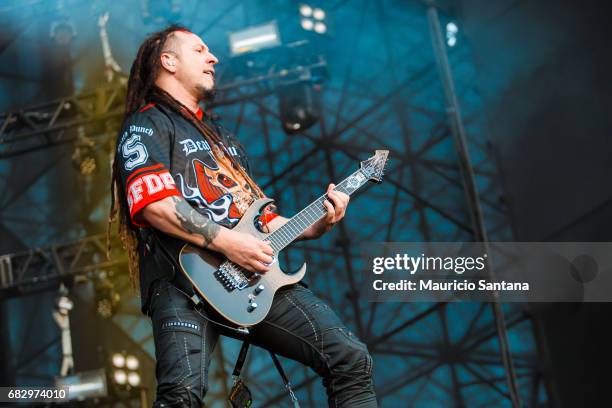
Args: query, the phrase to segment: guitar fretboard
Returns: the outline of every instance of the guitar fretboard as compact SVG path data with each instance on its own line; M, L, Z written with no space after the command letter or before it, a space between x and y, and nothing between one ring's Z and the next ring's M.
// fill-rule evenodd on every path
M294 216L282 226L269 235L267 239L275 253L278 253L296 239L306 230L318 221L324 217L327 211L323 203L327 198L327 194L324 194ZM368 177L365 176L360 169L355 172L338 184L333 191L339 191L351 195L368 181Z

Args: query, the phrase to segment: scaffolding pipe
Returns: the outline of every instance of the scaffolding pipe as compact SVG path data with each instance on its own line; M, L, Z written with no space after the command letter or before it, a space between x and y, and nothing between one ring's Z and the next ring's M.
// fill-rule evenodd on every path
M448 117L457 152L458 159L467 201L475 241L482 242L486 253L488 249L488 238L485 226L473 170L468 149L465 131L460 112L460 106L455 90L454 82L446 51L446 47L440 24L438 11L433 0L427 0L427 14L431 38L435 57L445 96ZM502 361L504 366L509 394L513 408L521 408L521 403L507 333L507 329L502 308L499 299L499 292L493 292L494 300L491 305L499 342ZM489 273L491 280L496 281L490 263L487 259Z

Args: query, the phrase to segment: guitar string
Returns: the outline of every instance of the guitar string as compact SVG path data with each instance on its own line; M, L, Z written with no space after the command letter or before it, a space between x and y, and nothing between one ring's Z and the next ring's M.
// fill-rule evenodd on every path
M297 236L311 225L319 220L326 212L323 202L328 196L324 194L293 217L284 225L269 235L268 239L276 244L272 248L276 247L277 252L281 250L288 244L294 240ZM350 178L362 170L358 170L333 189L350 195L352 193L345 186ZM360 183L352 192L353 192L364 183ZM274 239L277 237L282 238L277 241ZM306 227L300 226L302 222ZM296 228L296 224L301 228Z
M326 212L325 207L323 207L323 200L327 198L327 194L324 194L293 217L285 224L269 235L267 239L270 243L273 250L277 255L283 248L294 240L302 232L293 229L293 225L286 226L295 219L301 220L304 214L312 215L313 220L309 220L306 217L306 229L323 216ZM235 263L227 260L223 263L227 263L234 271L239 272L243 275L248 274L250 275L255 273L247 270ZM361 171L358 170L339 184L333 189L347 193L349 191L344 188L344 184L348 184L348 180ZM320 209L320 215L316 213L312 214L309 212L316 211L315 208ZM274 239L278 237L278 240Z
M280 227L268 236L266 240L269 242L274 252L278 253L295 239L305 230L322 218L327 211L323 205L324 200L327 199L327 194L323 194L309 205L292 217L287 223ZM340 191L350 195L365 184L368 179L363 173L362 169L359 169L339 183L334 189L334 191ZM254 273L246 270L239 265L231 261L227 260L223 263L228 265L237 272L252 274ZM350 179L356 176L358 173L365 177L359 178L359 184L349 189L346 188ZM301 221L305 225L299 225Z

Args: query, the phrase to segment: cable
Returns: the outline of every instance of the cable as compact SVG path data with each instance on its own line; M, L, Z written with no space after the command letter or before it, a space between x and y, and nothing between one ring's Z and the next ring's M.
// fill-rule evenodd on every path
M191 300L194 304L194 309L201 317L210 322L217 325L231 330L240 333L238 334L246 335L250 334L249 328L242 327L236 328L212 319L205 315L199 310L197 306L203 302L197 294L190 296L179 288L174 285L172 285L175 289Z

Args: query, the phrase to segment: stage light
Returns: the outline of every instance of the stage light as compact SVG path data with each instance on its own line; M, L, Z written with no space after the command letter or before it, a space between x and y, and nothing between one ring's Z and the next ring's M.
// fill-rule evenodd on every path
M305 17L310 17L313 13L313 8L306 4L301 4L299 8L300 14Z
M114 367L119 368L123 368L126 364L126 359L124 355L120 353L114 353L112 357L112 363Z
M449 22L446 26L446 32L447 46L452 47L456 45L457 41L458 26L454 23L453 22Z
M312 12L313 17L317 20L322 20L324 19L326 15L324 11L323 10L319 8L315 8Z
M312 83L306 82L300 82L300 83L288 85L278 89L280 121L286 134L294 134L307 129L314 125L318 121L319 117L318 105L315 96Z
M110 319L117 311L120 301L120 294L116 292L113 284L106 276L106 274L102 274L99 278L94 281L95 299L95 304L96 310L101 317L105 319Z
M269 48L280 46L281 42L279 31L276 22L274 21L269 23L239 31L231 33L229 35L230 48L232 56L236 56L247 53Z
M74 304L73 303L68 297L64 295L65 296L60 296L57 301L57 306L59 310L65 313L73 309Z
M317 22L314 26L314 31L320 34L324 34L327 30L327 28L325 24L321 22Z
M301 11L300 12L304 17L301 18L300 23L302 28L307 31L313 31L319 34L325 34L328 30L328 26L325 19L326 14L323 10L319 8L315 8L307 16Z
M305 18L301 20L301 25L303 29L308 31L312 30L314 26L314 22L310 19Z
M127 369L132 370L137 370L139 366L139 362L137 358L136 357L132 355L128 355L125 360L126 364L125 365Z
M55 387L68 387L68 399L81 401L90 398L102 398L108 395L107 383L105 369L99 369L62 377L57 377L55 380Z
M114 371L113 375L113 379L116 384L120 385L124 385L127 383L127 379L128 377L125 371L120 369L118 369Z
M52 23L50 30L50 37L54 40L60 45L65 46L69 44L76 35L76 30L74 26L71 22L67 21L57 21Z
M328 25L326 20L327 14L323 9L319 8L314 8L306 4L301 4L299 9L301 17L300 22L303 29L307 31L314 31L318 34L325 34L328 30Z
M127 381L131 386L136 387L139 385L140 385L140 375L136 372L130 372L127 377Z
M77 129L78 133L77 140L75 144L75 149L71 157L73 165L83 176L88 176L94 173L97 168L97 162L95 149L96 145L94 140L86 135L84 127L80 127Z
M111 389L112 393L117 395L123 398L136 388L140 387L141 383L141 374L137 371L140 365L139 359L134 355L123 351L121 352L117 352L111 355L110 360L112 366L109 370L109 380L112 386Z

